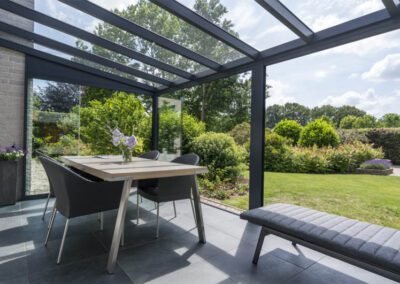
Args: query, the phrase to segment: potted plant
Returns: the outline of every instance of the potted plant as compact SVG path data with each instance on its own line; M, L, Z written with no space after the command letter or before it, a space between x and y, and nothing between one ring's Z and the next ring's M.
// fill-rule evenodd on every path
M14 145L0 148L0 205L11 205L16 203L17 199L17 181L18 163L20 159L24 156L24 151Z

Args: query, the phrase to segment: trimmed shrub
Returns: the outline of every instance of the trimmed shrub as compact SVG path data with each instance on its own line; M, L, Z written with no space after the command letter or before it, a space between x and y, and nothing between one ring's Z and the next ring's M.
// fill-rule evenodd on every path
M183 123L182 148L182 152L183 154L192 152L192 144L193 140L205 132L205 123L200 121L196 118L184 112L183 117Z
M360 168L363 169L367 169L382 170L386 170L386 167L382 164L368 164L364 163L360 165Z
M299 148L297 147L293 149L292 162L292 172L303 173L326 173L330 172L328 160L327 160L325 155L323 155L323 151L315 146L310 148Z
M209 172L206 176L211 180L235 181L240 173L240 164L243 159L237 145L232 137L224 133L206 132L195 139L192 144L193 151L200 156L200 163L203 165L208 167Z
M264 166L266 171L283 172L287 172L291 171L292 165L291 155L292 153L290 145L292 141L276 133L272 132L273 133L266 133L265 144L265 155Z
M340 142L339 137L334 128L334 127L324 120L322 119L318 119L311 122L304 127L301 133L299 141L299 145L309 147L311 147L315 145L319 147L330 146L336 147Z
M400 128L381 128L379 129L369 129L366 133L366 137L368 138L369 142L374 144L374 147L381 147L383 150L385 158L389 159L395 164L400 164Z
M242 123L237 125L231 130L229 134L230 134L238 145L243 145L247 143L245 142L248 142L250 138L250 124L246 122L244 122Z
M340 138L340 142L343 144L347 144L357 142L365 143L369 143L369 141L366 135L367 129L338 129L337 132Z
M297 121L284 119L286 120L281 120L275 127L273 131L278 134L282 136L292 140L292 145L296 145L300 137L301 131L302 131L302 127Z

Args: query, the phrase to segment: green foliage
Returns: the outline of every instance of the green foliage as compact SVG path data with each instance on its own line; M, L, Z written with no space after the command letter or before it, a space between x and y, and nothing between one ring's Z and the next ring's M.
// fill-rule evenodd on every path
M44 87L39 87L39 91L34 93L35 101L35 105L38 110L47 111L61 112L66 113L70 112L73 107L79 105L80 91L78 85L56 82L58 83L49 83Z
M329 168L329 164L326 156L322 154L322 150L315 146L314 147L302 148L293 148L291 167L287 172L308 173L327 173L332 171Z
M338 129L337 132L340 138L341 143L344 144L352 143L356 142L369 143L369 141L367 137L366 136L367 129Z
M302 129L302 127L297 121L284 119L279 122L275 127L273 131L278 134L291 140L293 145L297 144L298 140L299 140Z
M364 163L360 165L361 170L362 169L366 169L381 170L386 170L386 169L385 165L381 164L370 164Z
M208 167L209 172L206 176L211 180L235 181L240 173L240 163L244 160L241 156L238 148L233 138L226 134L222 133L206 132L195 139L192 144L193 146L193 151L200 156L200 163L203 165Z
M301 133L299 141L299 145L303 146L310 147L315 145L319 147L328 146L337 146L339 143L339 137L332 125L321 119L316 120L311 122L304 127Z
M340 121L339 127L342 129L350 129L354 128L355 122L357 119L357 117L353 115L349 115L345 117Z
M266 133L265 144L265 153L264 166L266 171L270 171L283 172L290 171L292 166L291 161L291 154L292 154L290 146L292 142L286 138L276 133L272 132L270 133Z
M111 98L105 100L104 103L96 100L89 102L89 106L81 108L80 112L81 116L81 138L90 148L93 152L101 154L108 153L120 154L117 147L112 144L111 135L111 129L117 128L126 135L131 135L133 132L138 139L138 144L134 149L134 154L149 150L151 130L151 117L146 113L141 101L132 95L122 92L115 92Z
M175 140L180 137L180 128L181 122L180 113L179 113L172 109L167 105L160 107L159 114L159 148L162 152L166 150L169 153L175 153L177 149L176 150L175 144Z
M182 152L183 154L192 152L192 144L193 140L199 136L204 133L206 128L205 123L200 121L194 117L186 113L183 113L183 123L182 148Z
M230 134L238 145L243 145L250 140L250 125L248 122L245 122L238 124L231 130L229 134Z
M383 150L385 158L389 159L395 164L400 164L400 128L382 128L378 129L370 129L366 132L366 136L370 143L374 144L375 147L381 147Z
M385 114L380 120L381 123L383 127L392 128L400 127L400 116L399 114L391 113L387 113L389 114Z
M361 117L357 117L355 121L354 120L353 128L359 128L357 129L368 128L373 128L378 126L377 121L375 117L370 115L365 115Z
M265 119L266 127L270 128L274 128L275 125L280 121L284 119L294 120L298 122L302 125L306 125L310 120L310 110L308 107L301 105L297 103L287 103L284 105L275 105L269 106L266 110L266 115Z

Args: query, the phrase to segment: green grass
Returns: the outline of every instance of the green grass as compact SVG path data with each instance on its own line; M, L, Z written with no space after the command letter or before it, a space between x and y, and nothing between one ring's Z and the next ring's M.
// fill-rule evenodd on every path
M307 174L272 173L266 172L264 186L264 203L268 204L281 202L299 205L351 218L400 229L400 177L386 176L358 175L348 174L344 175L334 174L329 175ZM222 202L243 209L248 209L248 196L233 197Z

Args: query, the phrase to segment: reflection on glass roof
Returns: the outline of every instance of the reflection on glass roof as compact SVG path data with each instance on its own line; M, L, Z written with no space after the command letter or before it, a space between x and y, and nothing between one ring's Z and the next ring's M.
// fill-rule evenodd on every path
M225 30L238 37L242 40L260 51L273 47L291 40L297 39L297 36L293 33L285 26L277 20L260 6L255 0L242 0L238 1L226 0L220 0L221 6L220 11L224 12L219 21L214 22ZM211 14L209 11L205 11L199 6L195 6L195 0L177 0L182 4L206 18L210 20Z
M142 79L127 73L99 64L77 57L72 56L68 54L52 49L39 44L35 44L34 47L36 49L47 53L64 59L82 64L86 66L94 68L98 70L122 77L151 86L156 87L161 87L161 85L147 80Z
M381 9L385 8L381 0L338 0L334 1L330 0L304 0L300 1L296 0L280 0L285 5L299 18L315 32L334 26Z
M62 21L114 42L161 61L186 71L193 73L204 71L206 67L166 49L163 48L111 25L60 2L51 0L52 1L35 1L35 9L38 11ZM58 40L63 42L63 38Z
M147 0L131 1L124 6L116 1L90 0L92 2L108 10L112 10L117 14L153 32L163 36L168 39L219 63L224 64L240 58L244 56L243 54L220 41L207 34L201 30L191 25L172 14Z

